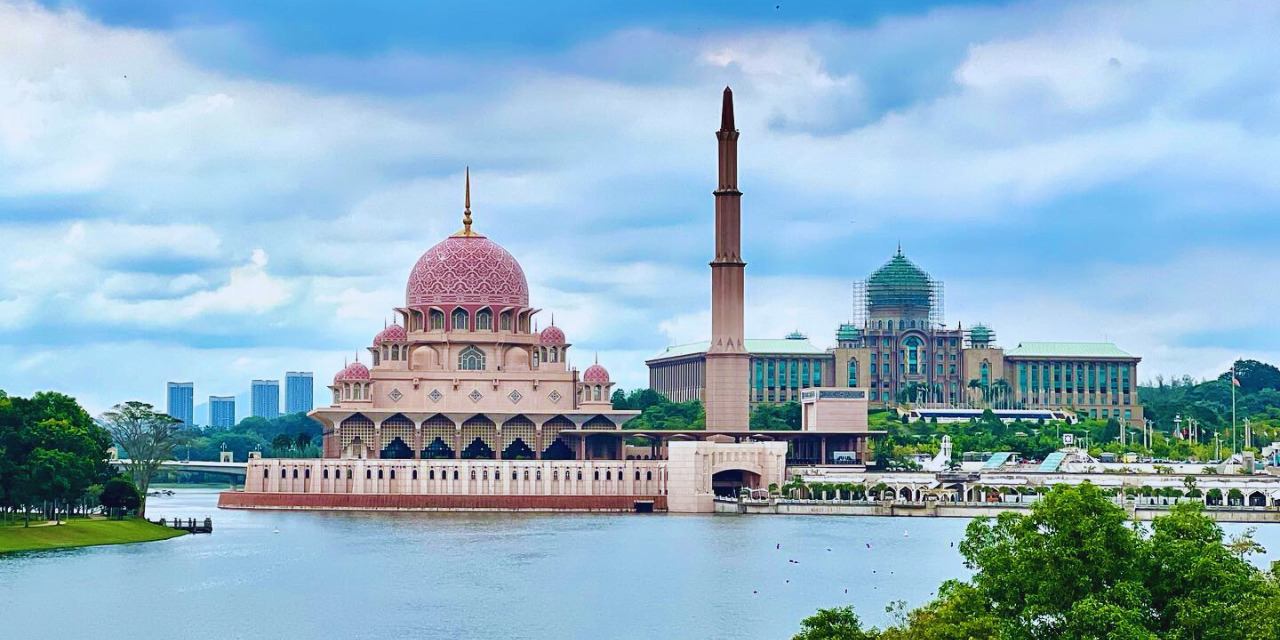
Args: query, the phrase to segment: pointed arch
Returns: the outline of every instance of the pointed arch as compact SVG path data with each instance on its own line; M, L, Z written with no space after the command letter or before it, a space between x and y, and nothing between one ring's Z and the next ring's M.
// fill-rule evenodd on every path
M496 457L494 449L497 442L497 429L495 423L483 414L478 414L462 423L461 433L463 450L460 457L466 459L492 459Z

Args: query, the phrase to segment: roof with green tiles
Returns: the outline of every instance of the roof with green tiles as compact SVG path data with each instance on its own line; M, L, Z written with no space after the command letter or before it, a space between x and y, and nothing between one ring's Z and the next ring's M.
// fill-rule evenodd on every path
M825 355L825 351L813 345L806 339L745 339L745 346L748 352L755 354L810 355ZM671 346L650 359L655 360L687 356L706 352L710 346L709 340L681 345Z
M1113 343L1062 342L1023 342L1005 352L1006 357L1070 357L1085 358L1089 357L1100 358L1133 358L1134 356L1120 349Z

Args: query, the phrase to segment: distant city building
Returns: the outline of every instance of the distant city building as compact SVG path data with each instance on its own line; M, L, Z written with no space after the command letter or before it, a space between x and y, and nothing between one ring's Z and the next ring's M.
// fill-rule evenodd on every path
M287 414L305 413L314 408L313 393L313 372L286 372L286 398L285 402Z
M222 397L218 396L210 396L208 404L209 406L209 425L213 427L220 427L229 428L235 426L235 396L229 396Z
M190 382L168 382L167 387L167 404L166 413L170 416L179 420L185 425L189 426L193 425L194 409L194 384Z
M1009 350L996 346L996 331L984 325L946 327L944 316L943 286L899 251L865 281L854 282L854 321L837 327L835 347L821 352L804 340L745 340L746 349L753 357L748 381L751 403L796 401L800 388L823 386L867 388L871 406L910 405L914 408L968 408L1072 410L1080 417L1114 418L1140 426L1143 412L1136 395L1137 365L1141 360L1110 343L1024 342ZM674 401L703 398L706 342L669 348L648 362L651 387Z
M278 380L253 380L251 390L252 416L268 419L274 419L280 417L280 385Z

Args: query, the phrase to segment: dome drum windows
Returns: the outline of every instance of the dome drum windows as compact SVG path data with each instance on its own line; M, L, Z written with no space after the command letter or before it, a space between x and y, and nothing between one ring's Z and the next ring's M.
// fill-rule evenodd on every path
M493 331L493 312L489 309L485 308L476 313L475 322L475 331Z
M469 331L469 322L470 316L466 309L460 307L454 309L451 314L450 323L450 330L455 331Z
M429 315L429 326L431 331L440 331L444 330L444 314L442 310L436 309L431 309ZM421 316L420 312L415 312Z

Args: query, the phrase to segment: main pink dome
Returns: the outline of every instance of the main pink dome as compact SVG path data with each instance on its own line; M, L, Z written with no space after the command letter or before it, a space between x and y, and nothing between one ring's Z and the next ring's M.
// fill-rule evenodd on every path
M528 286L524 272L515 258L498 244L481 235L453 235L437 244L422 255L411 272L406 289L407 307L439 306L444 308L460 305L478 306L482 305L528 307Z

